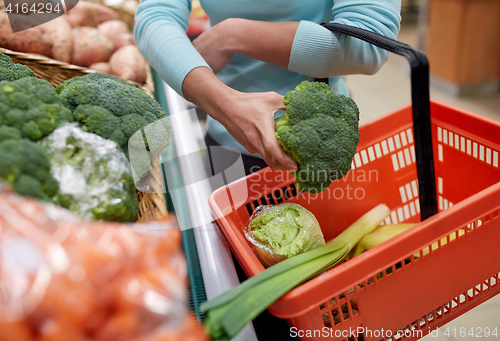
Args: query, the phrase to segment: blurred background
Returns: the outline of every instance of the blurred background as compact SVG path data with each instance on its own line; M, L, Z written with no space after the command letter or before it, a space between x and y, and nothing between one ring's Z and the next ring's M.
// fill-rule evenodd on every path
M430 64L431 82L430 97L496 120L500 120L500 37L500 0L402 0L402 23L398 40L427 53ZM361 123L365 123L375 118L411 103L409 66L407 60L399 55L391 54L390 59L377 74L369 76L358 75L345 77L351 96L359 106Z

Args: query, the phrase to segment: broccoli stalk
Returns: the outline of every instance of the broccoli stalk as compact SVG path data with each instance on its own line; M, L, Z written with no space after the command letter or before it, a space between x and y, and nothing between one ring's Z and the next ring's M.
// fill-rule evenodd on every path
M298 170L293 173L298 190L313 193L321 192L328 188L332 181L342 178L350 169L359 139L359 111L354 101L350 98L334 93L328 85L323 83L304 81L293 90L288 92L284 98L286 113L275 120L276 137L285 151L298 165Z

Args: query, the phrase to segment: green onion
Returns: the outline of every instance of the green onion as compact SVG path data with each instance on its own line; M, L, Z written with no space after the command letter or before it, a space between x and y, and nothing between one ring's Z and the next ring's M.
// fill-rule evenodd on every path
M274 302L290 290L307 280L316 276L339 263L364 236L372 232L391 212L386 205L380 204L365 214L334 239L325 245L285 260L270 267L257 275L252 277L221 295L199 306L202 311L207 313L204 323L207 331L214 340L229 340L235 337L243 327L255 318Z

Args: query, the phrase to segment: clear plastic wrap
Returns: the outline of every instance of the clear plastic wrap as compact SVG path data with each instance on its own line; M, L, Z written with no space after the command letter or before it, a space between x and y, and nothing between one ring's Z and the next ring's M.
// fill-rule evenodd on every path
M325 244L324 237L318 222L312 213L300 205L293 203L284 203L276 206L272 205L265 205L257 207L250 218L245 231L245 236L251 243L256 254L265 267L268 267L292 256L308 251Z
M59 194L53 199L55 203L66 208L88 220L103 220L125 222L135 221L137 217L138 203L134 182L129 163L124 153L115 142L84 131L75 124L66 124L57 129L39 143L47 150L51 160L51 172L60 184Z
M204 332L187 308L187 267L180 245L181 234L176 222L171 215L163 221L129 225L107 222L89 222L79 218L62 208L45 204L4 191L0 193L0 340L32 341L147 340L208 340Z

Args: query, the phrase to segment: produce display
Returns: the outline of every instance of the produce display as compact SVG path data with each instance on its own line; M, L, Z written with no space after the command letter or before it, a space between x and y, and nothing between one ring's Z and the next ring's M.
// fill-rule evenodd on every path
M254 251L265 267L267 267L303 252L309 251L325 244L324 237L318 222L312 213L300 205L293 203L286 203L276 206L260 206L254 213L251 218L245 233L248 240L252 243Z
M148 63L142 56L135 44L133 35L128 24L120 20L117 12L105 5L98 3L86 1L80 1L68 13L40 25L34 26L39 18L29 10L26 14L0 13L0 47L20 52L40 54L59 61L93 69L102 72L108 72L123 79L141 84L146 83ZM15 26L24 29L13 34L11 27ZM105 68L99 63L109 63L110 67Z
M67 124L58 128L48 136L40 141L41 146L46 149L51 161L51 173L59 183L59 192L54 199L54 203L66 208L88 220L105 220L121 222L132 222L137 219L138 203L134 182L129 163L124 153L115 142L102 138L97 135L85 132L74 124Z
M298 190L313 193L317 193L326 190L332 181L340 179L346 175L350 169L359 139L359 111L354 101L350 98L336 94L331 90L330 86L324 83L304 81L293 90L288 92L284 98L286 113L275 120L276 132L275 134L280 144L287 153L298 165L298 171L292 172Z
M180 246L181 232L173 218L144 224L124 225L116 223L84 221L61 208L18 196L8 192L4 188L0 193L0 247L2 251L0 285L2 292L0 296L0 339L16 341L45 341L49 340L80 341L93 340L112 341L134 341L209 340L202 328L188 310L187 301L187 279L186 262Z
M2 159L0 178L10 183L18 194L55 203L69 209L87 220L136 221L138 212L136 183L148 175L151 164L150 152L164 152L171 141L171 127L169 119L159 104L143 91L118 77L102 73L95 73L73 78L59 85L56 90L46 80L34 78L30 69L15 63L6 55L0 54L1 70L11 79L20 78L14 81L0 81L0 155Z
M294 287L334 266L342 261L358 243L362 238L377 228L390 214L389 208L381 203L365 214L335 238L326 244L284 260L270 267L229 290L223 294L201 305L200 309L207 314L204 323L208 332L213 339L220 340L229 340L236 336L245 325L256 317L270 305Z

